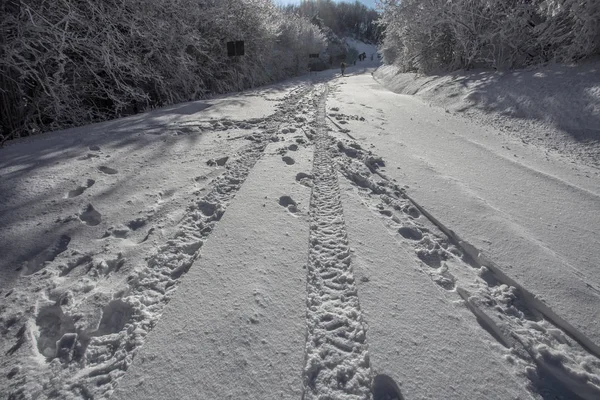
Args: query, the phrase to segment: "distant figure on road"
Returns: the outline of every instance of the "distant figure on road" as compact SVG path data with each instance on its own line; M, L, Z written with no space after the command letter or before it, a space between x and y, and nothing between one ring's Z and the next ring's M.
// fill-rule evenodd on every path
M345 62L341 62L341 66L340 64L342 76L344 76L344 73L346 68L346 64Z

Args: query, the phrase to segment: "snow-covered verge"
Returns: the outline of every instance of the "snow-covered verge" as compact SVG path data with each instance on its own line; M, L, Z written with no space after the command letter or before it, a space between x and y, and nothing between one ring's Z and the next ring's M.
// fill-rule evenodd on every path
M502 72L484 70L460 71L443 75L421 75L413 73L401 73L397 67L388 65L380 67L374 74L375 78L387 88L397 93L414 95L435 106L444 108L448 112L467 115L475 121L490 124L525 143L529 142L537 146L542 145L550 152L557 152L567 157L573 157L600 168L600 60L577 65L553 65L531 69Z

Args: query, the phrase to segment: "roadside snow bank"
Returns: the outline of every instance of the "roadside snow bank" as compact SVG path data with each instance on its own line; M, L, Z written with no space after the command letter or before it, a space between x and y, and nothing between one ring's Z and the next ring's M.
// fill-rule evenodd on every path
M575 66L555 65L534 69L503 72L482 70L460 71L444 75L425 76L413 73L400 73L397 66L383 66L374 73L374 77L389 90L402 94L415 95L435 106L442 107L448 112L461 113L484 123L490 123L525 142L541 144L550 151L556 151L564 155L570 155L596 167L600 166L600 60Z

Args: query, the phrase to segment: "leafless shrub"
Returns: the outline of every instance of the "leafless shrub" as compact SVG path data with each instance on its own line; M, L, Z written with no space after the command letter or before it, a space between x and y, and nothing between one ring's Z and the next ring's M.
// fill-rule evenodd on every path
M513 68L551 61L572 62L600 53L600 2L595 0L383 0L382 24L386 27L382 51L385 62L396 64L405 70L429 72L439 69L453 69L478 67Z

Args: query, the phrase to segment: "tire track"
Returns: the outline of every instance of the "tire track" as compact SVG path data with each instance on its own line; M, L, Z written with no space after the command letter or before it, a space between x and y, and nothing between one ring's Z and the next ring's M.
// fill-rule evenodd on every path
M116 386L115 380L107 380L106 376L116 369L121 370L121 377L131 362L131 358L143 343L148 333L158 322L166 305L179 285L183 276L197 259L201 257L201 249L255 165L262 156L268 143L279 140L277 135L282 127L290 123L288 114L297 112L298 102L311 91L312 87L303 87L294 92L277 106L278 111L266 120L264 130L249 135L250 144L241 148L227 164L227 171L213 181L207 194L189 207L173 238L160 248L157 253L149 258L146 266L134 277L129 280L130 291L123 301L134 306L131 321L118 333L124 337L118 341L118 349L113 349L115 355L109 364L103 360L93 360L89 356L87 362L92 361L97 365L88 375L92 380L91 384L97 386L101 383L109 382L108 393ZM102 351L94 351L93 344L100 348L107 346L105 338L97 343L90 343L90 354L102 354ZM114 338L108 338L108 342L114 346Z
M206 196L193 200L178 223L172 236L144 260L138 260L140 265L125 275L119 272L126 261L123 257L98 266L102 271L98 280L110 273L124 282L117 293L107 293L90 307L90 311L100 315L98 327L90 327L80 324L69 308L74 300L52 288L39 292L36 315L22 314L22 320L15 320L14 326L22 326L16 347L0 361L0 367L7 365L19 372L19 376L9 378L0 390L0 397L15 398L43 397L62 398L108 398L126 372L139 348L143 345L148 334L158 322L166 306L186 273L201 255L201 249L224 214L268 144L279 140L279 134L290 126L294 116L301 112L311 113L305 103L313 89L311 84L296 89L278 104L275 113L263 120L258 130L243 137L250 142L238 150L227 162L225 172L208 184ZM24 309L31 308L32 299L27 290L11 295L22 304ZM83 256L71 269L83 264L88 272L94 273L97 269L90 256ZM45 285L45 276L31 275L35 278L31 284ZM94 282L89 273L81 278ZM45 269L58 273L54 268L49 266Z
M325 124L325 107L327 91L326 85L317 100L315 151L313 169L313 187L310 204L311 214L307 283L307 325L306 362L304 372L304 399L370 399L371 374L366 335L366 327L363 321L351 263L351 257L344 220L336 167L331 157L330 141Z
M506 349L501 354L519 376L529 381L528 386L532 393L543 398L600 399L600 358L589 340L557 315L531 293L505 274L493 262L482 257L480 251L463 240L412 199L399 187L377 169L385 164L382 159L363 149L355 142L346 143L337 141L337 162L344 177L357 187L363 204L379 216L384 224L400 243L413 248L416 256L422 262L421 268L446 294L451 301L462 300L482 328Z

